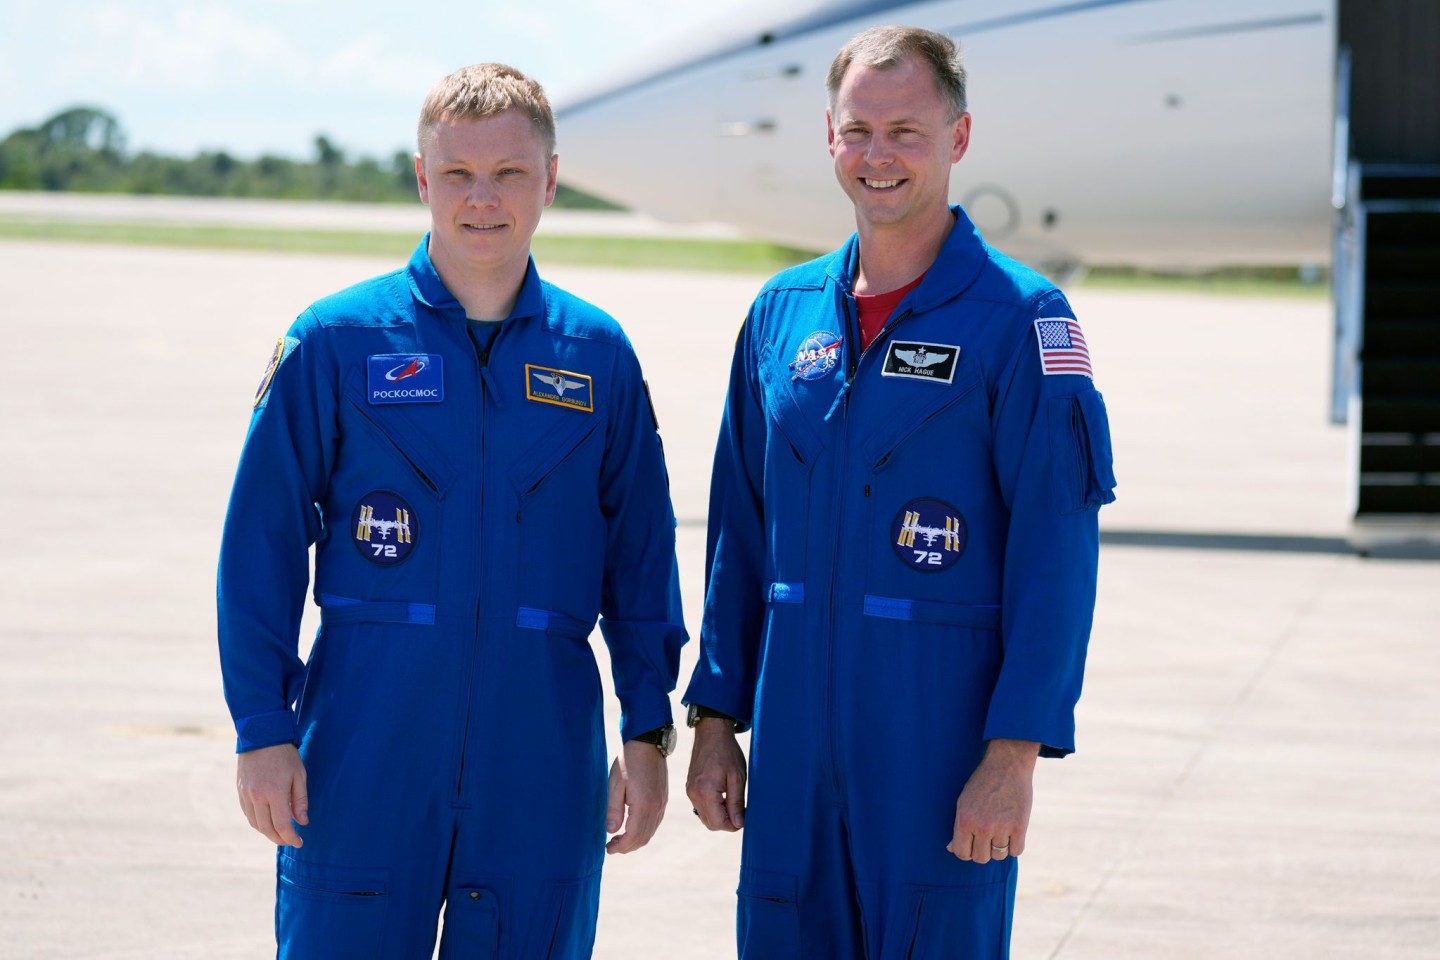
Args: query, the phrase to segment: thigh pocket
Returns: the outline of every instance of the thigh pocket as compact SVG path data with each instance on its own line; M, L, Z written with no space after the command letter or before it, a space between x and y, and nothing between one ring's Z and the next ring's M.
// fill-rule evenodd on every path
M797 897L798 883L794 875L743 868L738 889L737 936L739 947L739 960L798 960L801 956Z
M502 957L514 960L583 960L592 956L599 896L600 871L586 877L569 881L516 882L510 877L471 878L458 881L448 895L439 955L440 960L497 960Z
M542 918L553 914L554 918L547 935L544 924L536 932L541 936L525 956L543 957L547 960L587 960L593 952L599 901L600 870L587 877L573 881L556 881L546 885L541 913Z
M298 861L283 851L278 858L276 930L282 956L306 957L339 956L358 958L380 958L385 956L386 921L389 908L389 871L382 869L362 869L335 867Z
M461 884L452 890L446 904L443 933L440 951L440 960L496 960L500 957L501 903L496 891L487 887Z
M1008 957L1013 904L1015 870L1001 870L996 882L966 887L910 887L908 899L912 906L914 922L907 950L899 955L911 960L948 960L953 957L971 960L1003 960Z

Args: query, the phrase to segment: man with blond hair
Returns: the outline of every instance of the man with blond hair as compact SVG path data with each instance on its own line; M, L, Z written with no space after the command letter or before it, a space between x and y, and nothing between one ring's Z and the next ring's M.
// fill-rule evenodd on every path
M1095 595L1098 507L1114 498L1107 421L1082 334L1063 295L1048 281L987 246L960 207L948 205L949 175L968 147L971 126L958 51L949 37L923 30L888 26L861 33L841 50L829 71L827 123L835 173L855 212L858 232L836 253L777 275L757 296L737 343L711 489L708 579L700 659L685 697L696 734L687 793L707 828L744 831L737 935L742 958L994 960L1008 955L1017 858L1025 848L1035 758L1069 754ZM746 806L747 767L734 735L753 725Z
M433 225L405 267L321 300L307 309L277 343L257 395L227 514L218 574L219 641L225 692L238 734L238 794L250 825L278 845L276 935L281 958L430 958L443 905L440 957L581 958L592 953L603 854L634 851L650 840L662 817L667 793L666 758L675 743L669 704L684 640L674 556L674 521L654 413L631 344L610 316L540 279L529 253L532 234L557 188L554 119L541 87L511 67L487 63L450 74L431 91L421 114L414 170ZM588 639L597 617L611 656L624 745L606 784L601 689ZM297 637L312 543L321 627L306 662L299 659Z

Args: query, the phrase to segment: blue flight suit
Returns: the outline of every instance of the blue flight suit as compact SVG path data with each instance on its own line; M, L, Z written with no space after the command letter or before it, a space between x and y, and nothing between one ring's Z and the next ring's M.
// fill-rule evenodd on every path
M957 798L991 738L1039 741L1046 756L1069 754L1095 595L1098 507L1113 499L1110 443L1104 402L1092 383L1082 334L1062 294L1043 278L988 247L958 206L954 227L922 282L899 304L873 344L861 354L852 284L858 265L857 237L833 254L781 273L760 290L739 336L712 479L705 607L700 659L684 698L753 725L738 910L738 940L742 958L987 958L1007 956L1016 867L1014 858L979 866L948 853Z
M294 741L307 768L310 818L301 847L278 849L276 926L281 958L430 958L443 902L443 958L575 958L591 956L604 850L607 774L600 677L588 639L597 617L610 651L625 740L668 723L683 633L674 552L675 524L655 417L630 343L610 316L540 279L532 260L512 312L490 341L473 330L429 259L425 238L406 267L323 299L305 311L278 345L257 398L226 518L218 575L219 640L225 692L242 751ZM296 655L311 543L315 546L315 596L322 624L307 663Z

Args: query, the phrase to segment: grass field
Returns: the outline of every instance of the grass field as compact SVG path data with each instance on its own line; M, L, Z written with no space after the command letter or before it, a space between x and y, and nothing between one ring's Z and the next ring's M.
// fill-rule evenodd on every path
M398 259L408 258L419 238L412 234L218 226L64 221L0 218L0 238L76 242L254 250L293 253L362 255ZM536 236L532 246L538 260L570 264L700 270L745 273L770 273L811 258L814 253L764 242L644 237Z
M177 224L93 222L0 217L0 238L31 240L271 251L279 253L337 254L403 259L409 257L417 238L412 234ZM814 252L760 241L637 237L555 236L535 236L532 248L539 261L628 268L696 270L767 275L815 256ZM1220 294L1322 297L1330 295L1328 282L1302 282L1292 268L1235 268L1198 275L1158 274L1124 268L1095 268L1068 286L1128 289L1183 290Z

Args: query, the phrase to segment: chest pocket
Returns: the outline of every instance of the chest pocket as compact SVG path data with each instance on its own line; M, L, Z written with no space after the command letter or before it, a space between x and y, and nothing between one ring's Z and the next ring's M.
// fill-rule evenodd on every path
M426 428L402 408L406 405L388 405L383 413L368 405L363 398L347 390L346 400L355 421L383 449L387 450L414 473L419 481L438 498L443 498L456 479L456 472L444 455L428 437Z
M606 519L603 512L601 478L606 447L606 418L603 414L579 415L556 408L555 418L534 428L539 437L506 473L513 494L514 524L504 525L513 537L502 550L512 550L518 578L518 606L547 616L547 633L566 619L592 625L601 603L602 579L605 573ZM583 650L589 671L594 669L588 650ZM534 620L516 625L531 626ZM552 655L563 656L558 648Z
M924 382L886 382L882 385L878 374L873 377L874 394L882 397L885 404L884 426L865 442L863 449L867 465L874 471L880 471L904 445L934 421L952 410L959 404L978 401L977 393L983 382L980 372L973 362L962 356L952 383L947 385Z
M591 438L601 439L606 418L602 412L579 418L572 414L567 416L568 429L563 428L543 436L509 472L509 478L521 503L538 494L565 464L574 459L579 459L581 450ZM596 471L586 489L592 490L598 486L599 457L595 461Z
M806 383L804 395L798 394L789 374L787 364L772 343L765 343L760 350L759 378L765 395L764 407L770 420L801 464L811 465L825 445L815 425L822 422L840 386L838 377Z

